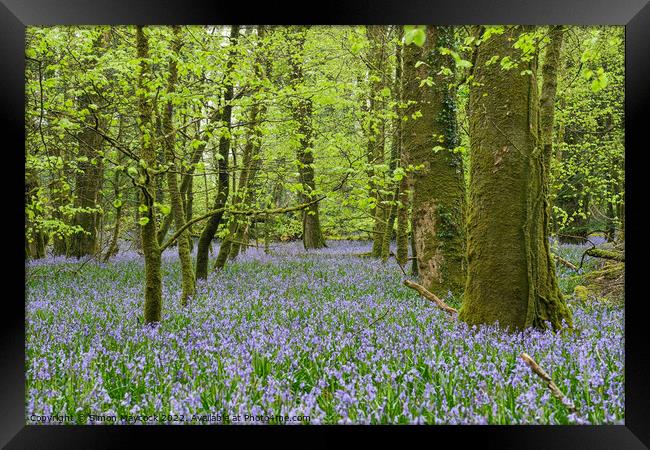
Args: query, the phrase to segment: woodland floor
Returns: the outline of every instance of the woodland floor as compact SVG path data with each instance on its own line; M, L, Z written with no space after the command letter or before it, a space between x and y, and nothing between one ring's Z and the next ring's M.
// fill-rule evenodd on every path
M27 423L43 423L41 416L68 414L72 423L120 423L129 416L137 423L237 423L268 422L268 416L309 416L309 423L552 424L581 423L624 423L624 309L621 303L573 296L575 286L582 284L582 275L559 265L560 284L574 316L575 332L529 331L509 335L492 326L472 328L453 320L401 283L405 277L392 258L387 264L357 255L371 250L368 242L330 241L328 248L307 254L299 243L275 244L270 255L255 247L198 286L198 292L188 309L179 307L180 273L175 248L164 252L163 321L158 327L146 327L141 324L143 295L143 261L136 253L122 253L108 263L81 262L51 257L27 264L28 275L26 287ZM578 412L570 414L518 356L523 351L532 356L576 406ZM554 251L577 265L585 247L563 245ZM90 415L117 416L117 421L92 422ZM587 258L585 269L594 269L599 262ZM451 305L458 306L458 299L446 298Z

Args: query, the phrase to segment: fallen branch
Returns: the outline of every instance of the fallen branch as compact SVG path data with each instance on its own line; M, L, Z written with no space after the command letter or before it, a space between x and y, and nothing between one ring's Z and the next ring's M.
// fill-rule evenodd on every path
M613 260L621 262L625 261L624 253L623 253L595 248L593 248L586 251L586 254L590 256L600 258Z
M536 375L538 375L542 380L546 382L548 387L553 395L555 397L560 400L565 407L572 413L576 413L577 411L574 404L563 394L555 384L551 378L537 363L534 359L527 354L522 352L520 356Z
M410 280L404 280L404 285L410 288L415 290L419 293L424 297L433 302L441 309L451 315L456 314L459 312L454 308L449 306L441 300L434 294L429 291L422 286Z
M553 255L557 260L559 262L566 267L567 267L575 271L579 271L578 267L573 264L569 261L563 258L558 255Z

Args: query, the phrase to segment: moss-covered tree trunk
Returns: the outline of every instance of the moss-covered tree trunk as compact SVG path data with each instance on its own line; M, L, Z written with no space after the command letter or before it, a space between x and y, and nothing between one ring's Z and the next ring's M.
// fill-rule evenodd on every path
M461 155L454 151L459 142L456 124L456 104L454 91L448 87L453 81L453 77L441 75L441 67L453 67L453 60L448 56L441 56L438 47L454 48L453 28L427 26L426 31L426 40L422 49L411 43L405 50L409 55L408 65L405 69L408 81L404 100L414 102L412 108L422 115L415 120L410 116L406 124L405 139L410 148L411 163L423 167L414 174L413 216L419 275L425 288L444 295L449 291L457 295L463 291L466 277L464 216L465 212L465 190ZM421 82L428 78L432 81L431 85ZM426 63L415 67L417 60Z
M231 78L235 62L235 47L237 43L239 31L239 25L232 25L230 33L230 43L231 49L226 69L226 81L224 97L224 104L222 120L228 132L220 138L218 151L220 156L217 163L219 172L218 177L218 191L214 205L214 210L224 208L228 198L229 188L228 160L230 145L230 134L232 115L233 82ZM207 279L209 253L212 241L223 216L223 212L218 212L209 218L200 236L197 247L196 276L197 279Z
M396 259L400 266L405 266L408 261L408 238L410 199L410 187L409 183L410 175L403 172L398 188L397 206ZM409 147L404 144L403 134L404 132L403 117L406 112L399 108L396 111L399 124L398 128L400 151L399 157L400 159L399 163L404 172L409 164ZM400 57L398 67L400 68L399 85L399 98L402 103L404 94L404 78L403 63L416 64L412 59L401 62L407 55L402 56L403 51L399 44L397 53Z
M477 50L473 84L470 91L471 176L469 193L468 260L469 273L463 303L459 315L460 319L470 324L495 323L514 330L530 327L544 328L546 320L558 328L564 320L571 324L571 316L558 287L547 234L545 191L547 173L544 168L543 148L538 135L539 102L536 75L536 56L528 61L521 61L521 52L513 46L529 27L506 27L505 33L490 36ZM518 66L509 70L501 68L500 64L486 64L495 54L519 62Z
M141 157L147 167L139 165L138 169L139 173L142 206L147 209L141 214L140 221L142 249L144 253L145 265L145 287L144 320L147 324L161 321L162 310L162 292L161 253L157 238L155 210L156 194L155 174L151 171L157 164L154 143L154 131L152 127L152 107L150 98L147 94L151 78L149 62L148 41L142 26L136 26L137 56L140 60L140 72L138 78L138 122L141 138Z
M300 91L305 82L303 73L304 53L304 47L307 31L307 27L291 27L290 48L291 83L297 93L292 102L293 119L297 122L299 139L297 150L298 171L302 188L301 199L303 203L311 201L316 189L312 140L313 131L312 126L312 113L313 107L311 99L307 97ZM303 245L306 250L326 247L320 223L319 205L317 201L302 211L303 233Z
M181 229L185 224L185 214L178 184L177 172L178 168L175 163L175 134L173 126L173 104L170 98L166 104L163 113L162 121L164 157L166 163L171 164L171 170L166 171L167 179L167 184L171 205L171 211L176 229ZM182 284L181 305L186 306L195 291L195 282L190 251L189 230L185 230L177 239L178 253L181 266ZM173 95L175 91L178 78L177 59L180 54L181 43L180 27L176 25L173 29L173 54L169 63L168 76L168 85L167 90L168 94Z
M548 33L549 41L546 46L542 68L542 89L540 99L540 138L543 149L544 181L544 199L546 203L545 221L546 233L550 235L552 216L551 202L554 195L551 188L551 164L555 154L553 147L554 138L555 112L558 73L560 64L560 56L564 31L562 26L551 26Z

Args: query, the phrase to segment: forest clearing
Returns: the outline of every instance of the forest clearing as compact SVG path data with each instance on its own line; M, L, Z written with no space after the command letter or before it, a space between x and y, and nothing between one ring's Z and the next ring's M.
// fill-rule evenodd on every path
M156 26L28 27L26 54L26 127L25 206L26 420L28 424L225 424L248 423L325 424L624 424L625 208L624 169L624 31L623 27L525 26L232 26Z

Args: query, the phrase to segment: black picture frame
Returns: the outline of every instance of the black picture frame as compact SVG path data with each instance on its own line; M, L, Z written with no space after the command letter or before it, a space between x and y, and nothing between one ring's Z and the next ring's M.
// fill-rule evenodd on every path
M347 443L352 436L363 439L366 448L373 439L383 444L421 446L404 439L416 439L431 446L472 443L480 448L599 449L649 448L650 442L650 355L645 339L647 316L644 312L645 300L641 282L644 249L641 232L643 204L642 174L646 169L640 160L648 145L645 133L650 92L650 5L647 0L505 0L478 2L470 0L435 2L412 0L339 1L324 3L312 12L307 3L294 6L269 2L258 5L248 3L151 0L112 1L108 0L0 0L0 123L7 126L0 143L7 166L2 168L3 196L11 229L4 234L6 245L5 260L16 273L3 281L3 319L0 360L0 443L8 448L121 448L142 445L155 439L169 443L181 432L184 444L188 437L205 439L213 444L221 444L225 438L236 438L245 449L249 438L263 439L265 447L276 440L286 447L291 440L301 440L301 447L325 447ZM424 23L441 24L513 24L626 25L625 129L626 133L626 254L625 377L625 425L582 426L338 426L298 427L275 426L255 427L214 426L168 427L142 426L116 427L68 426L25 426L25 311L19 297L24 294L24 249L20 217L24 217L23 195L18 189L25 179L18 167L24 167L24 27L31 25L100 24L176 24L264 23L269 24L311 23L316 24ZM9 293L9 287L15 288L15 295Z

